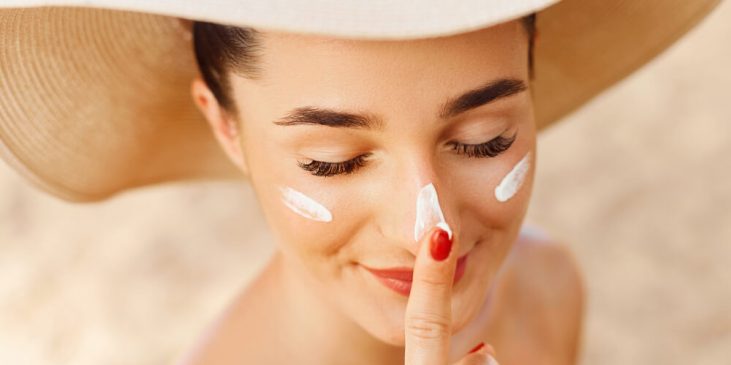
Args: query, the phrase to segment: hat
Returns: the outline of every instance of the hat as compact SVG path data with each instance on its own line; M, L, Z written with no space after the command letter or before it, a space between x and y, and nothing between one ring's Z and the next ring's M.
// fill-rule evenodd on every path
M179 18L268 30L368 39L408 39L450 35L479 29L537 12L539 42L535 45L532 88L538 130L544 129L648 62L694 26L718 4L719 0L482 0L438 1L340 0L334 1L280 0L180 0L172 1L112 0L5 0L0 7L0 155L26 178L53 195L72 201L97 201L134 187L184 180L234 178L241 174L223 153L190 94L190 82L198 74L190 34Z

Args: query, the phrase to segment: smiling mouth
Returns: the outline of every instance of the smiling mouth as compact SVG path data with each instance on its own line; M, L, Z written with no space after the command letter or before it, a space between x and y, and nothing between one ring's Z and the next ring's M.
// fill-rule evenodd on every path
M364 267L370 272L385 286L404 296L409 296L412 284L413 276L413 269L405 268L381 269L373 269ZM454 286L461 279L465 272L468 253L457 259L457 263L453 281Z

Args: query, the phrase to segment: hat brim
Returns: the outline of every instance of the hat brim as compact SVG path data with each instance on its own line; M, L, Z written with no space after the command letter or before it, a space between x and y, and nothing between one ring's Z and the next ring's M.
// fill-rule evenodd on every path
M535 78L532 85L538 129L546 128L648 62L692 28L720 2L716 0L678 1L657 0L645 1L565 0L549 7L554 1L464 1L457 5L434 1L418 9L400 9L375 2L344 2L336 8L313 9L312 1L293 1L275 17L276 2L262 1L204 3L199 1L182 1L172 9L161 2L124 0L104 1L56 1L51 8L48 2L5 2L0 10L0 155L34 184L57 196L72 201L97 201L129 188L180 180L233 178L241 175L223 154L190 97L189 86L197 71L189 40L177 17L267 29L363 38L404 39L445 35L486 27L536 11L540 38L534 51ZM436 13L440 21L423 21Z

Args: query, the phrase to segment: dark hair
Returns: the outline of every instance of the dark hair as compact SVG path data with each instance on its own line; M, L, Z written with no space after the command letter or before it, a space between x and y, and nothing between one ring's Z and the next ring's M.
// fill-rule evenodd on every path
M230 98L231 92L228 72L254 80L261 78L261 70L257 61L262 49L257 30L247 27L238 27L198 21L194 21L192 30L194 51L198 66L202 77L222 108L234 117L239 117L235 102ZM530 78L533 79L533 52L536 28L535 23L536 13L520 18L529 38L528 63Z

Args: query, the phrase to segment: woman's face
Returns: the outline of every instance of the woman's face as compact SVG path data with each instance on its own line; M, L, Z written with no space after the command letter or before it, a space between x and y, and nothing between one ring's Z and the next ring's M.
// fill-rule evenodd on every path
M417 247L414 232L417 194L425 185L434 184L445 219L453 230L456 254L467 257L464 274L453 288L452 315L454 332L461 330L480 310L495 274L517 236L528 203L532 184L536 133L528 81L527 36L519 21L512 21L489 28L449 37L403 41L362 41L276 33L262 33L262 81L233 77L233 95L240 112L240 138L244 163L263 210L285 256L292 259L292 267L319 296L327 298L371 334L387 343L403 345L403 319L408 297L382 284L367 268L382 269L400 267L413 268ZM510 172L517 166L528 167L522 186ZM529 164L518 164L527 155Z

